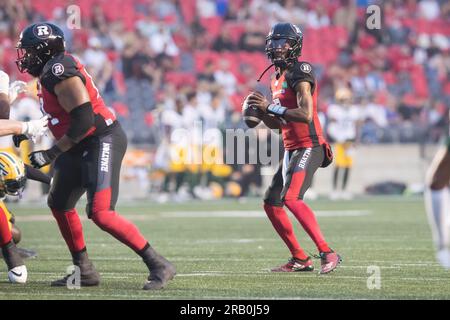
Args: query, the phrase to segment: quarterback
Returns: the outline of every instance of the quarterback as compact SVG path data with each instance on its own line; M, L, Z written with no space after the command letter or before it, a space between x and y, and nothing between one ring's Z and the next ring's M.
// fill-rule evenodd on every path
M262 119L267 126L274 129L281 128L285 152L284 159L280 164L270 186L266 192L264 200L264 209L274 228L290 250L292 256L288 263L271 270L275 272L313 271L314 267L311 259L304 251L299 244L294 233L292 225L283 207L286 206L294 215L315 243L321 259L321 274L325 274L334 270L341 261L341 257L329 247L322 234L313 212L303 200L304 194L310 186L315 171L320 167L324 167L330 164L332 160L331 149L323 136L317 113L317 87L311 64L297 60L302 50L303 35L298 27L289 23L277 23L271 30L266 40L266 52L276 69L271 82L272 104L263 95L257 92L251 93L248 99L248 104L260 109L264 114Z
M101 278L88 256L81 222L75 207L81 196L86 192L88 201L86 209L88 217L99 227L133 250L143 259L150 273L148 280L143 289L147 290L162 289L175 275L175 267L152 248L136 226L119 215L115 210L119 189L120 168L127 146L126 136L116 117L106 106L91 77L82 64L65 50L64 34L60 28L50 23L35 23L22 30L17 46L18 57L17 65L20 72L26 72L39 79L40 97L43 110L49 117L49 128L57 141L51 149L32 152L29 156L32 165L38 169L54 162L54 175L48 198L48 204L56 220L61 233L70 251L74 265L79 267L81 275L80 286L98 286ZM68 276L51 282L51 286L66 286Z

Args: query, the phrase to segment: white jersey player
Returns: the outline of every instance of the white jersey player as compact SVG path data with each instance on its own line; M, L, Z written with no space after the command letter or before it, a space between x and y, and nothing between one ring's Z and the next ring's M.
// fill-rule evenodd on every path
M428 218L432 231L435 244L437 251L437 258L440 264L446 269L450 269L450 198L449 194L450 178L450 133L445 145L439 149L428 171L427 178L427 182L425 194L425 201Z

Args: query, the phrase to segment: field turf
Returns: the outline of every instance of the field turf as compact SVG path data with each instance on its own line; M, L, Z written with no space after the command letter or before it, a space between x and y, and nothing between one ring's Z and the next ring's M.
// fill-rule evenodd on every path
M102 276L101 287L76 290L49 287L50 281L64 274L71 261L53 218L43 204L25 205L8 205L18 218L18 224L23 232L23 242L19 245L38 251L39 257L27 261L30 281L25 285L9 285L4 264L0 260L0 299L318 299L450 299L450 272L441 269L436 262L423 204L421 198L365 198L347 202L322 200L309 202L318 213L318 219L329 245L342 255L344 261L334 273L322 276L316 274L321 261L315 260L316 271L310 273L276 274L268 272L270 268L285 262L289 257L289 253L263 213L259 200L248 200L245 204L232 200L222 201L159 204L147 202L121 203L117 210L136 223L154 247L176 265L178 274L165 290L145 293L141 288L147 276L145 266L134 253L87 220L83 222L89 254ZM368 289L367 283L372 266L379 267L381 274L381 289ZM293 220L300 242L307 251L316 253L312 242L297 222ZM80 208L81 215L85 217L84 210Z

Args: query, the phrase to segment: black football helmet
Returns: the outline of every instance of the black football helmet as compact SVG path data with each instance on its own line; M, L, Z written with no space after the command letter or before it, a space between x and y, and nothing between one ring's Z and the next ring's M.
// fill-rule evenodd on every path
M266 42L265 51L268 57L277 68L285 68L291 63L296 61L301 54L303 39L303 35L299 27L290 23L278 23L274 25L266 38ZM287 47L287 53L284 55L281 54L282 50ZM289 43L289 47L285 45Z
M63 31L57 26L51 23L45 22L30 25L21 32L19 40L16 47L18 56L16 63L19 71L23 73L27 72L33 76L38 77L41 73L44 66L47 62L57 54L65 51L65 43Z

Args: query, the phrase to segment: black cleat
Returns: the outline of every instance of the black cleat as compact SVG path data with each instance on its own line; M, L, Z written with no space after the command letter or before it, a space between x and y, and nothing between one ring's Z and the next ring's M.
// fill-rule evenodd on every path
M143 290L159 290L164 288L170 280L172 280L176 274L175 266L162 256L157 253L152 247L148 247L143 254L144 261L148 267L150 274L148 278L148 282L144 285Z
M92 263L87 263L89 264L77 265L80 269L80 274L79 285L82 287L98 286L100 283L100 276L94 267ZM68 287L71 285L77 285L76 273L75 271L71 274L67 275L61 279L56 280L50 283L52 287Z
M79 268L79 279L76 279L77 275L77 271L73 271L72 274L67 275L63 278L51 282L51 287L66 287L78 285L81 287L98 286L100 283L100 276L91 261L89 260L86 249L80 250L82 251L72 253L72 258L74 266Z

